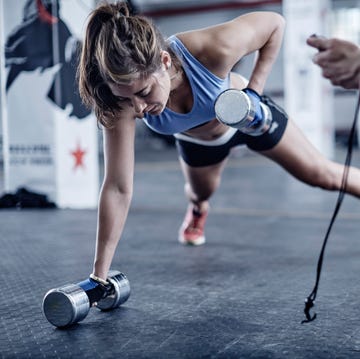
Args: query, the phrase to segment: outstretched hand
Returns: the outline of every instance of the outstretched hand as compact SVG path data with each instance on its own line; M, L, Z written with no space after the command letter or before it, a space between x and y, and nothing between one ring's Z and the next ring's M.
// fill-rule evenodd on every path
M335 38L328 38L314 36L310 36L307 40L307 44L319 50L320 51L314 55L313 60L314 63L321 67L323 76L331 81L333 85L341 86L346 89L355 89L359 88L360 74L360 47L353 43L348 41Z

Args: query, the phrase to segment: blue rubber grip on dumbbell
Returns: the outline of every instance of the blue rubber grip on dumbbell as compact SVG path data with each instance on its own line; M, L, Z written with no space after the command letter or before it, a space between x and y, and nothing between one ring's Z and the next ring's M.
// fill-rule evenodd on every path
M261 124L263 120L264 116L263 110L262 109L260 105L261 99L260 95L255 91L249 88L242 90L249 96L250 100L254 106L255 115L253 121L246 126L249 127L255 127Z
M79 287L83 289L88 297L91 304L92 304L99 301L99 300L103 298L105 292L103 288L101 287L99 283L94 280L90 278L87 279L77 284Z
M77 284L79 286L86 292L97 287L100 284L90 278L87 279Z

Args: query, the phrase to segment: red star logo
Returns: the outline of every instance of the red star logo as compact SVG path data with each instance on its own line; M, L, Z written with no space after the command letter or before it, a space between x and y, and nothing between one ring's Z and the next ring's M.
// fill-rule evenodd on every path
M71 154L74 158L75 162L73 170L75 171L78 167L80 167L85 168L84 161L84 156L86 153L86 151L82 149L81 148L79 144L80 143L78 143L75 150L71 151Z

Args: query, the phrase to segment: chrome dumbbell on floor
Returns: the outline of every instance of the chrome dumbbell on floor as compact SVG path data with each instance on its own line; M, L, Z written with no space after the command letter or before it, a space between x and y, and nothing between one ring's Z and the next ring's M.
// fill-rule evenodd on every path
M97 299L93 293L97 291L97 284L91 280L86 280L77 284L69 284L49 290L44 296L42 308L46 318L53 325L60 328L67 327L84 319L87 315L91 307L94 306L104 311L119 307L122 304L127 301L130 295L130 283L124 274L118 271L113 270L109 272L107 280L110 284L106 294L101 299Z

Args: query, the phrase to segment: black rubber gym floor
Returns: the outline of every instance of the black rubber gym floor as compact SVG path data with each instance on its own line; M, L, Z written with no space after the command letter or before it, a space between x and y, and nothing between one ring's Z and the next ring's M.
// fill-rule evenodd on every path
M93 308L82 322L66 330L53 327L42 314L42 299L47 290L69 283L76 283L88 276L92 266L96 225L96 210L0 210L1 285L0 296L0 358L262 358L360 358L359 296L360 250L360 201L346 196L328 243L318 295L312 313L317 312L317 320L302 325L304 301L314 286L317 261L322 242L338 195L307 186L292 178L276 165L256 155L233 157L225 171L221 187L212 200L207 229L207 244L201 247L184 247L177 242L177 232L187 204L183 195L183 180L173 149L154 152L150 163L140 152L136 169L134 198L125 230L112 266L125 273L131 284L131 297L119 308L109 312L102 312ZM354 153L353 162L359 164L359 150ZM341 150L336 156L343 163L345 154Z

